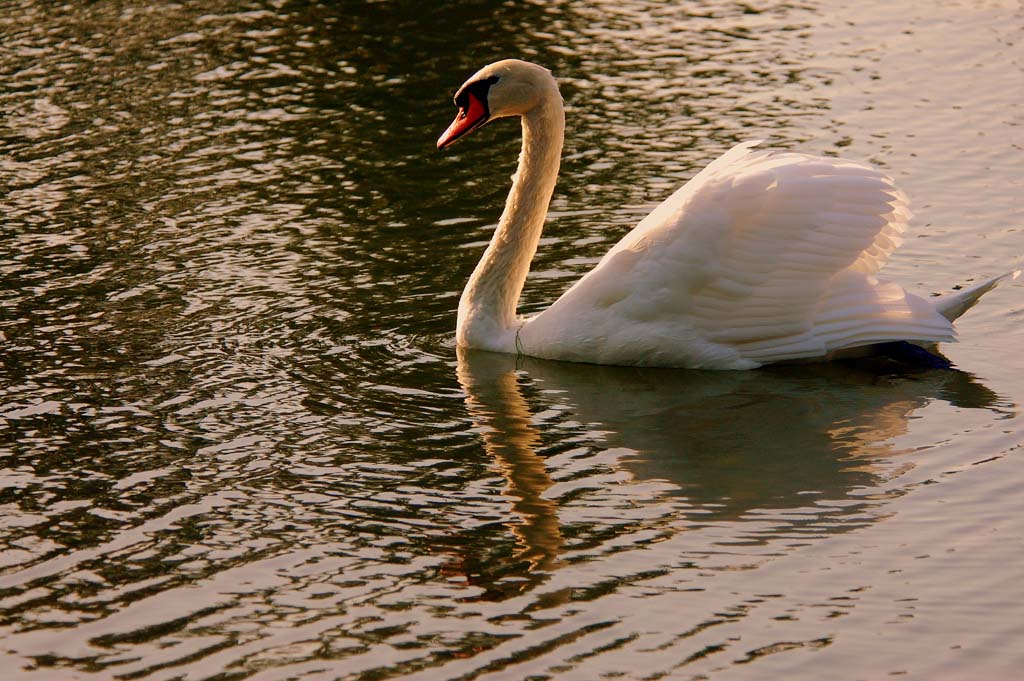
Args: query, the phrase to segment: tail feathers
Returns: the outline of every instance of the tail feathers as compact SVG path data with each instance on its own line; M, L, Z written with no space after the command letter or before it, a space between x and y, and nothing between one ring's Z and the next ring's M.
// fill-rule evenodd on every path
M1020 274L1022 270L1015 270L960 291L942 296L934 300L933 304L936 310L951 322L957 319L973 306L981 296L1003 281L1009 279L1016 279Z

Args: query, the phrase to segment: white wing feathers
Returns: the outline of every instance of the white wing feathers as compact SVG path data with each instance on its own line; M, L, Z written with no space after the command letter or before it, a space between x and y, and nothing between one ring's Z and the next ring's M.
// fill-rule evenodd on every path
M899 244L910 214L905 196L887 176L870 167L845 160L752 150L757 141L738 145L710 165L658 207L604 257L600 264L554 305L566 311L585 303L615 318L602 323L584 314L596 333L629 324L655 325L663 339L674 334L708 345L701 356L681 358L686 365L735 366L824 357L833 351L888 340L951 341L954 334L951 324L925 300L907 293L896 284L878 282L874 276ZM634 363L665 363L671 357L638 357Z
M892 179L867 166L843 160L818 158L799 154L750 151L754 143L737 146L686 186L675 211L675 220L639 227L685 244L694 238L717 240L716 257L703 263L704 284L693 290L693 323L712 341L735 346L742 356L761 363L822 356L842 348L895 339L932 341L952 340L952 326L924 300L909 295L895 284L879 284L873 276L900 243L910 214L905 195L894 186Z

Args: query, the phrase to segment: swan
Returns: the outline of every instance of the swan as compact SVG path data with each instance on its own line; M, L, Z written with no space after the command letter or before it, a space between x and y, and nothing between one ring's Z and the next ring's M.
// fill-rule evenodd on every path
M519 116L522 128L522 150L506 203L492 238L463 291L458 308L456 343L462 347L584 363L714 369L751 369L778 362L829 360L895 340L927 345L955 340L952 322L999 282L1020 272L1010 272L961 291L929 301L875 276L900 241L910 214L906 197L888 176L867 165L847 160L756 149L759 140L738 144L699 173L658 206L546 310L528 319L516 316L517 303L538 244L559 169L565 124L563 104L556 81L547 68L510 58L487 65L468 79L455 94L456 118L436 142L441 151L496 118Z

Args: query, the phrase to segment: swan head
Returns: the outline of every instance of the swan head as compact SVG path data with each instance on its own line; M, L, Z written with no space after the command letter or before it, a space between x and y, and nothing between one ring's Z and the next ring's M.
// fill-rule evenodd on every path
M454 121L436 142L439 150L447 148L458 140L496 118L525 115L542 103L553 94L558 97L557 85L549 70L532 63L514 59L506 59L485 66L467 80L455 94L454 100L459 111Z

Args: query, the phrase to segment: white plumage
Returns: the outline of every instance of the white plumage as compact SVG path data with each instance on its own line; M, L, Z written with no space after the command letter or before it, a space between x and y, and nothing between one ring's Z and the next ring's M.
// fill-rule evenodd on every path
M462 295L457 336L459 345L578 362L743 370L781 361L828 359L849 350L893 340L933 343L955 340L951 321L1002 278L994 279L935 305L875 276L902 239L910 213L906 198L890 178L873 168L853 161L755 149L758 142L741 143L705 168L646 217L551 307L530 319L515 318L515 307L538 241L558 168L564 126L561 99L549 72L526 62L507 60L484 68L464 84L456 99L465 112L475 96L486 98L481 120L457 119L437 144L441 148L490 119L511 114L523 117L524 142L519 168L495 236Z

